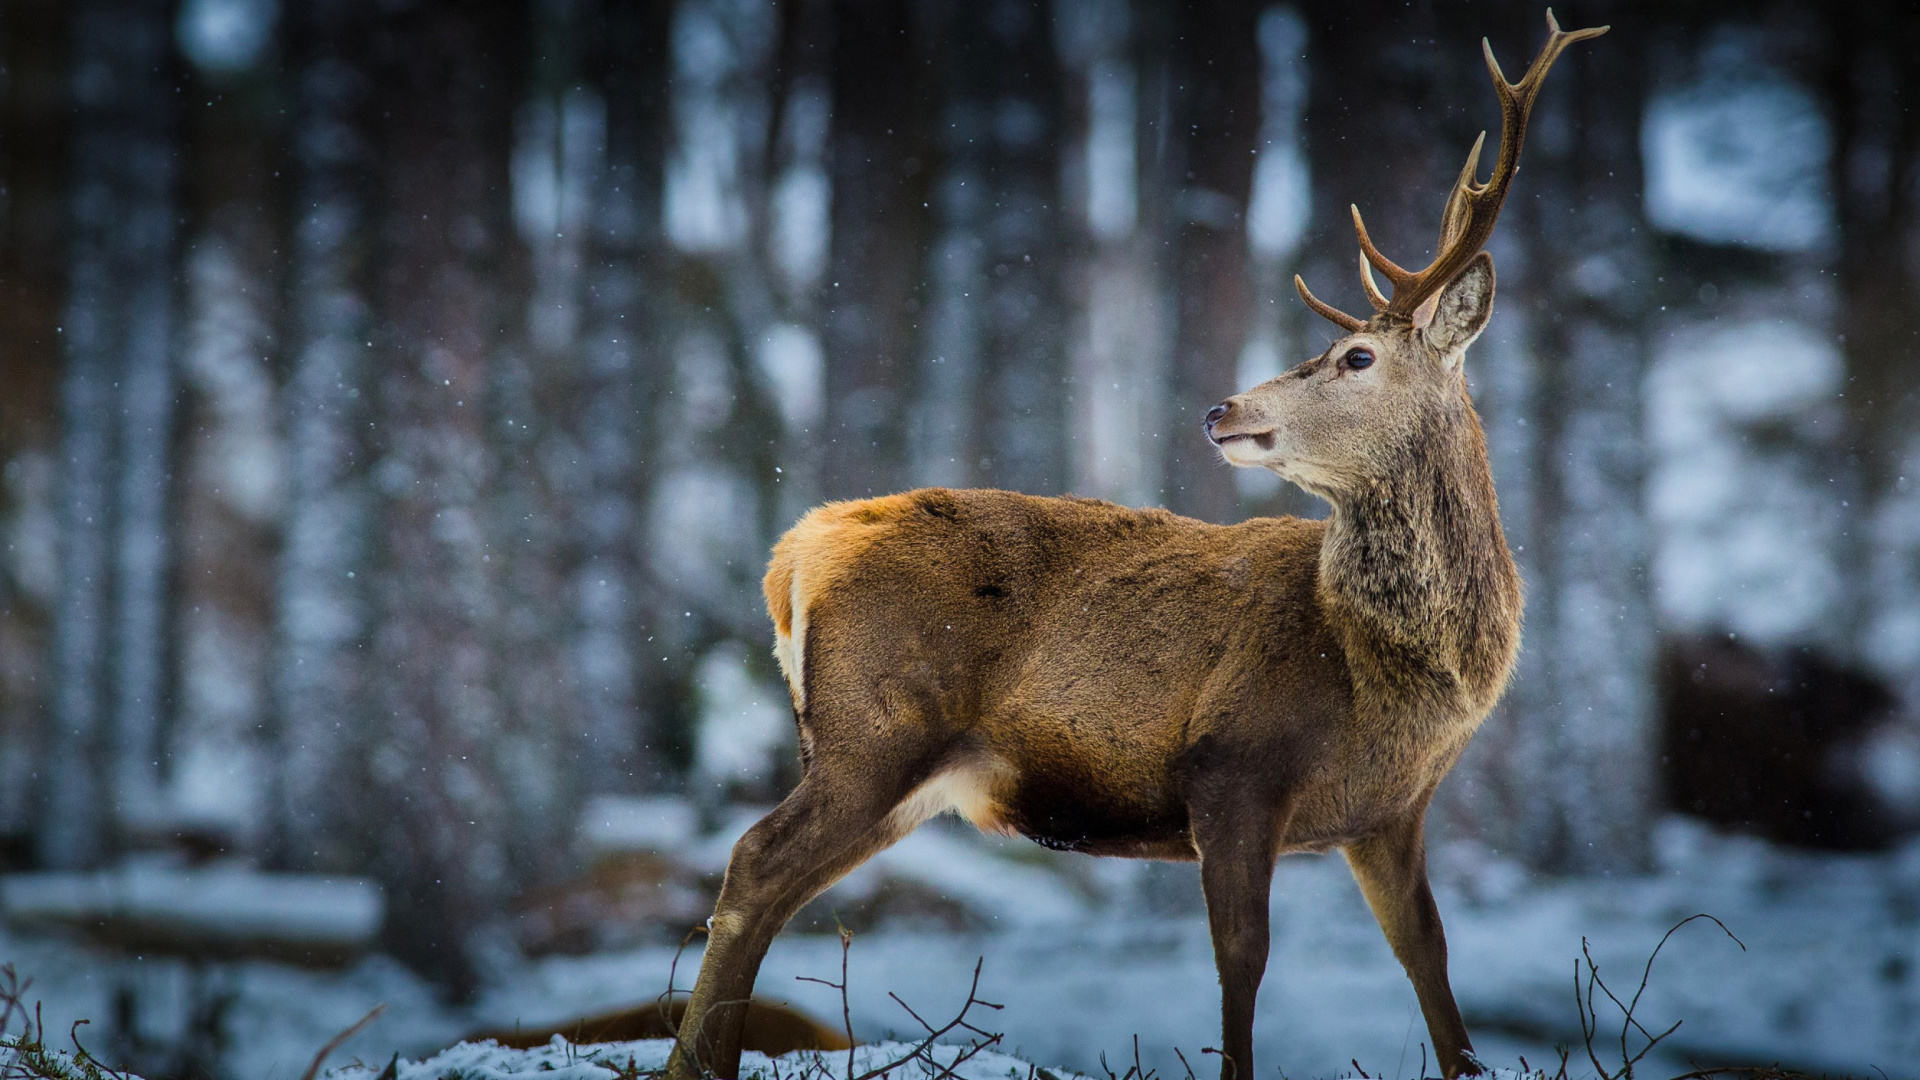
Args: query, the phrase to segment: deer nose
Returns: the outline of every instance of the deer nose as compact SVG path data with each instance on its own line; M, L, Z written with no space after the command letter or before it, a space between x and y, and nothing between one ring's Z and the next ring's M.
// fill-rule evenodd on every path
M1204 425L1209 432L1220 421L1227 416L1232 407L1230 402L1223 402L1212 407L1205 415Z

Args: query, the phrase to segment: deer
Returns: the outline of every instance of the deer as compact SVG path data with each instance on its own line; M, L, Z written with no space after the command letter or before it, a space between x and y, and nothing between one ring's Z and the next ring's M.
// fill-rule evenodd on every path
M983 831L1025 836L1051 848L1132 859L1197 860L1221 990L1221 1080L1254 1076L1252 1020L1269 952L1271 881L1279 855L1340 850L1416 994L1444 1077L1483 1073L1450 988L1444 932L1428 879L1423 826L1433 793L1506 688L1519 645L1524 590L1503 534L1482 428L1468 392L1463 360L1490 319L1496 277L1486 245L1515 176L1533 102L1561 51L1608 28L1562 31L1549 9L1547 40L1518 84L1507 81L1484 38L1482 50L1502 115L1500 150L1488 181L1477 181L1483 131L1446 200L1435 256L1415 272L1384 256L1352 207L1369 318L1356 318L1319 300L1296 274L1300 299L1344 333L1321 354L1208 410L1203 432L1230 466L1269 469L1329 504L1327 519L1257 518L1226 526L1089 499L934 488L815 507L775 544L763 586L798 727L802 777L789 795L734 846L668 1071L673 1079L737 1076L745 1011L761 960L789 917L839 877L938 813L953 812Z

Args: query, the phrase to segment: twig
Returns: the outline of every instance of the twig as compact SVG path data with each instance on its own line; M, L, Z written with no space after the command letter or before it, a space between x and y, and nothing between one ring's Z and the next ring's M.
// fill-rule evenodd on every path
M656 997L656 1004L660 1009L664 1023L677 1039L679 1025L672 1019L672 996L682 991L677 990L677 968L683 953L694 937L708 932L705 926L697 925L689 929L678 946L670 963L668 988Z
M852 932L840 923L836 915L836 925L842 948L842 966L840 990L843 1015L843 1028L848 1044L848 1075L851 1076L854 1065L854 1048L856 1043L851 1023L848 969Z
M1591 994L1595 984L1624 1015L1620 1036L1620 1052L1623 1064L1622 1075L1631 1080L1633 1066L1656 1044L1679 1028L1682 1022L1678 1021L1657 1036L1651 1034L1634 1016L1639 998L1638 992L1631 1003L1624 1003L1601 981L1597 980L1597 968L1591 956L1587 941L1583 937L1583 951L1590 971L1595 977L1589 981L1589 1003L1591 1007ZM1638 1029L1648 1040L1639 1054L1630 1054L1627 1043L1632 1029ZM1647 972L1649 973L1653 957L1649 957ZM1645 984L1645 977L1643 973L1642 992ZM1659 949L1658 945L1653 955L1657 956ZM1660 945L1666 943L1664 936Z
M1647 987L1653 964L1669 939L1683 927L1696 920L1707 919L1720 928L1722 932L1745 952L1747 946L1717 918L1703 912L1684 918L1668 930L1649 957L1644 968L1641 981L1626 1010L1627 1014L1631 1017ZM1633 1060L1637 1062L1653 1044L1649 1043ZM1678 1022L1660 1037L1662 1038L1679 1026ZM1625 1044L1623 1032L1623 1049ZM1646 1029L1641 1028L1644 1035Z
M1678 1030L1683 1021L1679 1021L1655 1035L1636 1016L1637 1008L1649 983L1652 967L1667 943L1678 930L1695 920L1704 919L1712 922L1746 952L1745 944L1717 918L1707 913L1698 913L1679 921L1666 932L1647 959L1639 985L1630 999L1623 1002L1605 983L1592 956L1589 939L1582 937L1582 956L1585 962L1586 976L1583 987L1581 971L1582 959L1576 958L1574 964L1575 1002L1586 1052L1600 1080L1633 1080L1635 1066L1661 1042ZM1619 1038L1620 1068L1611 1071L1601 1063L1594 1042L1599 1033L1598 1013L1595 1004L1595 990L1607 997L1623 1016ZM1630 1034L1636 1029L1646 1041L1636 1053L1629 1046ZM1566 1074L1566 1057L1564 1053L1558 1080ZM1705 1070L1708 1075L1740 1070ZM1694 1074L1688 1074L1692 1080L1702 1080Z
M13 965L9 963L0 964L0 1008L0 1036L4 1036L16 1011L20 1013L24 1023L26 1020L26 1010L22 999L34 983L31 977L21 981Z
M681 1037L680 1024L674 1020L672 1012L673 995L677 993L677 968L685 949L695 936L709 932L706 925L695 925L685 934L670 963L668 986L664 992L655 998L662 1020L674 1041L674 1050L669 1059L676 1053L691 1062L703 1076L706 1072L705 1067L689 1049Z
M973 1008L979 1006L996 1010L1003 1009L1002 1005L980 999L977 994L984 957L977 961L967 998L954 1018L937 1030L922 1021L923 1027L928 1027L929 1035L901 1057L856 1076L849 1075L848 1080L869 1080L886 1075L894 1069L923 1056L936 1072L929 1080L949 1080L959 1066L986 1049L1001 1042L1004 1034L988 1032L968 1022L967 1018ZM964 1029L978 1037L970 1045L961 1051L950 1064L943 1066L928 1052L938 1039L957 1029Z
M372 1023L386 1008L386 1003L379 1003L360 1019L337 1034L320 1049L302 1075L301 1080L315 1080L326 1058L341 1045Z
M836 920L842 948L841 980L837 983L814 977L796 976L797 981L812 982L837 990L841 996L844 1028L848 1044L846 1076L851 1079L855 1065L855 1041L852 1030L848 986L848 965L852 932Z
M75 1060L85 1068L90 1068L102 1073L113 1080L132 1080L128 1074L114 1069L93 1056L78 1040L77 1035L79 1027L90 1024L88 1019L77 1019L70 1027L69 1038L75 1048L76 1056Z

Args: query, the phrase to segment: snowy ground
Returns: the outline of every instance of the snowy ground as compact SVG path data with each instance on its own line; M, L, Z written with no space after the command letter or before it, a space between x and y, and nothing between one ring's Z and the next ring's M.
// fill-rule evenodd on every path
M1745 952L1703 921L1677 933L1657 964L1640 1013L1655 1030L1686 1021L1641 1076L1671 1076L1699 1063L1780 1063L1810 1071L1920 1079L1920 843L1880 857L1794 855L1671 821L1660 833L1660 872L1643 878L1532 882L1512 867L1456 850L1436 857L1455 988L1482 1056L1496 1066L1555 1064L1554 1044L1578 1046L1571 977L1583 934L1612 987L1630 992L1650 951L1672 923L1701 910L1716 915L1747 944ZM960 1007L976 960L985 957L980 996L1007 1006L990 1018L1008 1053L1046 1067L1101 1076L1101 1053L1122 1073L1137 1034L1144 1062L1163 1076L1184 1077L1176 1045L1206 1074L1195 1051L1216 1040L1217 988L1190 868L1155 868L1161 916L1142 915L1140 903L1065 911L1058 890L1037 893L1034 915L1005 930L969 935L882 931L859 936L852 945L850 1002L857 1037L911 1036L916 1025L887 995L894 990L930 1020ZM648 948L623 953L500 964L484 997L470 1010L448 1009L397 964L375 957L344 973L318 974L260 962L225 967L200 977L238 995L230 1019L229 1074L267 1080L296 1078L315 1049L380 1001L388 1011L336 1055L336 1064L427 1058L475 1028L545 1023L648 1000L665 988L672 949ZM1354 1059L1370 1074L1397 1079L1417 1075L1426 1036L1411 992L1337 857L1286 860L1275 885L1274 945L1256 1029L1261 1073L1305 1077L1352 1074ZM47 937L0 936L0 957L35 978L50 1033L90 1016L95 1049L108 1044L115 986L127 985L144 1007L138 1023L155 1039L184 1025L193 978L175 962L117 959ZM838 976L839 941L795 934L776 943L758 989L828 1019L839 1014L837 994L796 976ZM1136 864L1101 863L1102 881L1121 882ZM691 949L681 962L680 986L688 985L699 958Z
M536 1077L540 1080L606 1080L610 1077L664 1067L672 1042L666 1039L602 1044L588 1048L575 1048L556 1038L550 1046L528 1051L505 1050L490 1042L462 1044L423 1061L406 1063L396 1068L396 1080L439 1080L454 1073L466 1080L508 1080L520 1077ZM1036 1080L1037 1068L1030 1063L990 1050L972 1051L971 1047L943 1046L919 1055L914 1043L884 1042L857 1047L850 1057L844 1052L831 1054L795 1053L774 1060L752 1052L743 1055L741 1074L748 1078L860 1076L871 1070L908 1059L906 1067L888 1074L902 1080L925 1077L949 1070L959 1080ZM379 1067L367 1064L335 1070L328 1080L374 1080ZM1054 1080L1084 1080L1069 1073L1054 1075Z
M491 1042L462 1044L422 1061L398 1064L395 1080L442 1080L451 1075L467 1080L604 1080L663 1067L673 1043L664 1039L574 1047L557 1038L549 1046L529 1051L506 1050ZM1041 1067L1014 1056L971 1046L936 1046L927 1051L917 1044L890 1041L859 1046L851 1054L799 1052L772 1059L751 1052L743 1055L741 1075L752 1080L832 1080L836 1077L857 1077L883 1068L892 1080L923 1080L950 1075L960 1080L1042 1080ZM374 1065L357 1065L332 1071L328 1080L374 1080L380 1070ZM1045 1070L1044 1080L1089 1080L1067 1071ZM1513 1070L1497 1070L1486 1080L1528 1080Z

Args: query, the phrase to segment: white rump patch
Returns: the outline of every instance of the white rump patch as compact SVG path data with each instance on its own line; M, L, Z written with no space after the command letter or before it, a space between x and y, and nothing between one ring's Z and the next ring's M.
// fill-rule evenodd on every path
M807 622L799 571L796 567L790 579L790 633L776 633L775 656L788 683L796 710L804 711L806 703L804 681L804 653Z

